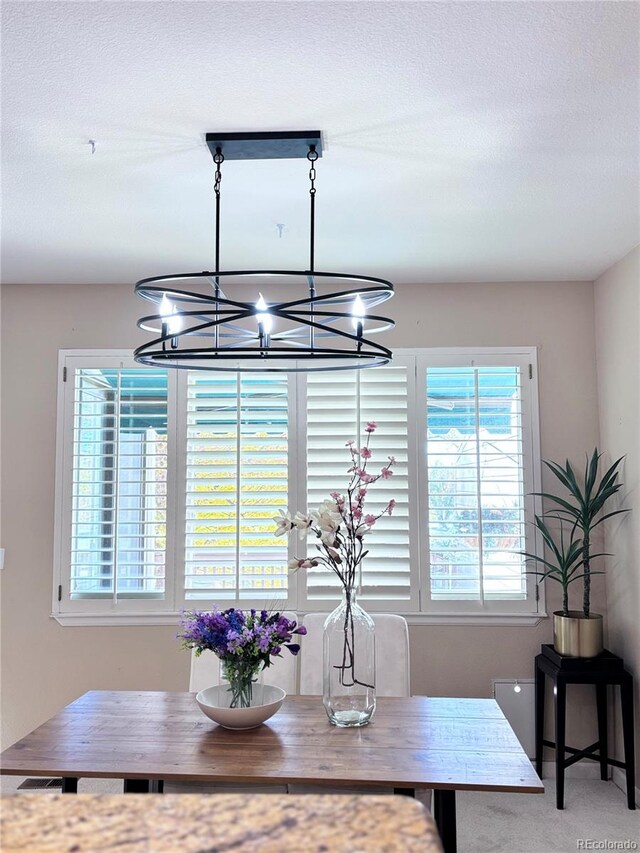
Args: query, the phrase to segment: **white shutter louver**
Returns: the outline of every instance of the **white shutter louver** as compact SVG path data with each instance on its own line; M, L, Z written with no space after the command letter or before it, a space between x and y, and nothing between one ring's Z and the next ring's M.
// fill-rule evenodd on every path
M164 598L165 585L167 486L167 372L163 370L112 368L89 368L75 370L74 385L70 566L70 599Z
M279 509L286 509L288 500L288 381L287 376L191 372L187 374L187 423L185 593L187 600L267 600L287 598L287 540L274 538L272 518Z
M381 518L365 539L366 556L363 562L361 597L366 601L407 602L411 595L409 544L407 404L407 371L405 366L387 366L361 371L344 371L333 374L311 373L307 377L307 507L312 511L335 490L344 493L349 477L350 455L345 443L352 438L362 446L365 424L373 420L379 425L369 441L372 454L367 470L375 474L394 456L393 476L387 480L380 479L369 489L365 512L376 515L384 509L392 497L397 503L392 515ZM307 600L312 601L335 599L339 594L339 581L327 568L304 569L307 580ZM309 535L307 554L315 554L314 537ZM302 555L305 547L302 542L296 550Z
M427 419L427 456L430 574L431 600L453 600L523 599L527 596L523 557L518 552L525 550L525 524L521 368L514 366L463 366L459 367L426 367Z

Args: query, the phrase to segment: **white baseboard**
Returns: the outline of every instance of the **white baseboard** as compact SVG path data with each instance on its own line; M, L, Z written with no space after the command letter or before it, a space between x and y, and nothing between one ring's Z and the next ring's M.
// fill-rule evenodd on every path
M614 766L612 774L612 779L614 783L618 787L626 794L627 790L626 783L626 776L624 771ZM636 806L640 807L640 788L636 786L635 789L635 800Z

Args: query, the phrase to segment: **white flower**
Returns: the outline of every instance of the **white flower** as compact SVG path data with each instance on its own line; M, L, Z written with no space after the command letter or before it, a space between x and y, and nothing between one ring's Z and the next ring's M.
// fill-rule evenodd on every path
M307 516L298 511L293 519L292 523L298 530L300 538L303 539L307 534L313 520L310 516Z
M280 515L272 518L275 523L276 523L277 527L274 533L275 536L280 536L286 534L292 529L293 523L290 514L279 510Z
M321 540L323 544L329 546L333 546L335 539L335 532L332 530L324 530L321 534Z
M327 500L319 506L317 511L312 512L311 515L317 526L321 531L330 532L335 532L338 528L342 520L339 512L337 503L331 500Z
M317 512L312 514L312 516L320 530L327 532L335 532L338 528L340 521L333 515L329 513L323 513Z
M371 528L365 524L361 524L355 529L354 534L356 538L362 538L368 533L369 533Z
M319 507L319 511L325 514L330 514L339 517L339 512L338 503L334 500L330 499L326 499Z

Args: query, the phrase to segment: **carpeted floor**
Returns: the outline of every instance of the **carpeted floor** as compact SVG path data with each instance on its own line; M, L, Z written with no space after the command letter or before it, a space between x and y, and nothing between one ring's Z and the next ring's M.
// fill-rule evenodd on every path
M458 853L568 853L581 850L640 850L640 810L630 812L626 807L626 797L613 782L578 779L568 779L566 786L565 808L562 812L555 809L555 782L547 778L545 795L458 793ZM78 791L89 793L120 793L123 784L117 780L98 780L80 779ZM11 777L0 777L1 793L14 793L23 779ZM36 795L45 795L58 787L24 792ZM615 847L610 842L619 842Z
M583 850L640 849L640 810L630 811L626 806L626 797L614 783L597 780L572 779L565 781L565 809L559 812L555 807L555 779L544 779L545 795L502 794L469 792L460 792L457 797L459 853L562 853ZM587 845L587 840L594 842L631 842L631 845L614 847Z

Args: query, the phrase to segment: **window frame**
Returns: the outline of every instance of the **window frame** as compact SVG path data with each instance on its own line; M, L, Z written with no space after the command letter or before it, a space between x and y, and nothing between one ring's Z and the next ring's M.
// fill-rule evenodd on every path
M182 608L206 606L206 602L185 601L183 577L183 558L186 517L183 483L186 472L186 418L179 413L184 412L187 394L186 377L181 378L182 371L168 369L167 537L164 599L121 599L116 606L107 599L72 601L68 595L70 571L71 506L70 491L73 467L74 368L99 367L139 367L129 350L84 350L59 351L54 516L54 562L51 616L61 624L81 626L122 625L176 625ZM418 564L411 578L411 599L398 611L411 624L536 625L546 616L544 584L537 585L535 576L527 575L527 599L494 603L506 606L496 607L474 601L431 602L447 607L426 605L429 584L427 490L419 485L426 484L427 456L419 450L426 445L426 418L421 415L423 400L419 394L427 366L467 364L487 357L523 367L522 379L533 382L527 395L522 394L523 410L522 429L529 434L522 451L529 455L529 485L525 476L525 515L527 523L533 521L533 513L541 513L541 499L530 494L541 490L541 473L537 347L436 347L395 349L393 363L407 365L408 409L409 521L414 532L408 541L412 564ZM289 374L290 430L288 500L291 511L306 507L306 376L293 372ZM324 611L334 606L331 601L309 601L296 573L291 571L287 598L277 599L277 607L302 613ZM364 606L372 612L390 611L387 603L370 601ZM242 600L238 607L264 606L263 601ZM534 533L535 553L543 553L539 534ZM290 537L289 556L293 556L296 544ZM525 425L525 396L528 418Z
M533 347L514 348L510 347L490 348L431 348L416 355L417 386L421 381L425 390L424 405L426 414L426 372L429 367L517 366L521 369L522 385L521 399L523 443L525 524L528 528L527 541L533 544L526 549L542 554L542 539L532 523L534 514L541 514L541 499L532 493L541 491L541 465L539 423L537 349ZM430 583L428 489L424 487L418 490L417 501L420 508L420 521L418 531L420 539L420 552L424 557L419 566L421 599L420 612L429 617L442 617L449 620L498 619L502 625L505 619L512 619L517 625L520 619L539 621L545 614L544 585L538 586L536 575L526 574L526 599L503 601L455 600L432 601L429 596ZM419 470L418 484L428 485L427 469L428 465L427 454L419 451L427 442L427 418L421 416L415 421L418 426L416 463ZM524 382L531 382L528 393L524 393Z
M163 598L127 597L114 602L113 597L71 599L70 594L72 509L74 413L76 369L99 368L125 369L140 368L128 350L60 350L58 368L59 377L56 434L56 464L54 518L54 581L52 593L52 615L63 624L131 624L140 619L144 624L166 618L169 603L174 611L174 596L177 573L176 520L175 497L177 493L175 455L169 451L167 457L167 500L166 517L165 592ZM169 370L167 394L167 435L176 430L177 422L176 389L177 377Z

